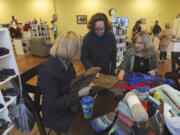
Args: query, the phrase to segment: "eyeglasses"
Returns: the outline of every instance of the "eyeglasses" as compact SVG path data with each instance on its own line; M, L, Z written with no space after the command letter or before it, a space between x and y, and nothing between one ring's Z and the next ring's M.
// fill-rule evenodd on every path
M95 31L98 31L96 32L100 31L104 31L106 29L104 28L95 28Z
M135 42L135 44L144 45L144 42Z

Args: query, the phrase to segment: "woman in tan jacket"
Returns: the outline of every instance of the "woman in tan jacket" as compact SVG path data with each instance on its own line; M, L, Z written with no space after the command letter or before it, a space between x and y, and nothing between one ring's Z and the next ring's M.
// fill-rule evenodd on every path
M166 59L167 55L167 50L172 38L173 34L173 32L172 32L170 23L166 23L165 26L165 30L161 32L163 33L161 33L159 38L160 40L159 46L160 54L160 63L164 63Z

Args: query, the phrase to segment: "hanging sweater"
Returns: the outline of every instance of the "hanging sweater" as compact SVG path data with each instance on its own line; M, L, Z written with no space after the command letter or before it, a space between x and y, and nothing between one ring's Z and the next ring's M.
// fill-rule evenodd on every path
M101 73L114 73L114 72L116 65L116 56L117 51L115 38L113 33L111 32L105 32L103 36L102 37L98 37L94 32L90 31L91 32L87 33L85 37L84 36L83 44L81 52L81 59L84 65L86 70L92 67L98 66L96 67L101 67Z

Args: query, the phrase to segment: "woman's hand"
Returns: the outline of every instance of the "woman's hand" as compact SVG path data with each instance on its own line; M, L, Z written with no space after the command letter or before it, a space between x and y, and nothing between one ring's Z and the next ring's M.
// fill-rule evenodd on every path
M95 77L96 78L100 78L100 73L97 73Z
M121 70L118 75L118 79L121 80L123 80L125 73L125 71L123 70Z
M90 90L91 90L92 86L91 84L88 86L83 88L78 91L78 97L80 97L88 95Z
M155 70L152 70L148 71L148 75L149 74L153 76L157 75L156 74Z

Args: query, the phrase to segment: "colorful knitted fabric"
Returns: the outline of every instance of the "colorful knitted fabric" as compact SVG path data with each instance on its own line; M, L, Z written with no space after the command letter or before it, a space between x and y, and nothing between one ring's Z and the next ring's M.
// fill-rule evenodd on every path
M168 79L164 79L160 77L156 76L152 76L148 74L146 74L135 72L126 71L124 78L124 80L128 82L129 85L131 85L139 83L147 83L159 86L160 85L167 84L173 87L175 84L176 83L172 80Z
M110 89L108 90L110 91L115 95L115 99L119 100L123 99L125 92L126 92L126 88L128 87L127 83L124 81L119 81Z
M129 108L125 100L124 99L119 102L117 108L116 106L116 110L118 114L118 118L116 122L116 126L115 135L129 135L132 131L131 127L133 126L134 122L133 116L132 116Z
M108 128L112 125L115 119L116 114L115 110L114 112L111 112L105 115L99 117L93 120L90 121L91 125L96 132L99 133L106 130Z
M176 113L173 114L176 116L180 114L179 104L180 102L179 97L178 99L176 95L179 95L179 92L173 88L168 85L165 84L156 88L153 88L152 92L153 91L157 91L161 94L160 95L164 100L164 102L171 106L173 111L171 112L175 111Z
M139 84L134 84L127 87L126 90L129 91L133 90L135 86L141 87L146 86L150 86L150 84L148 83L137 83Z

